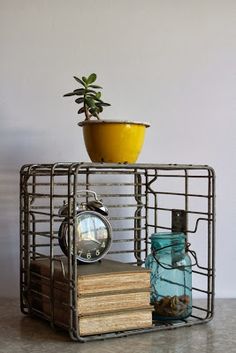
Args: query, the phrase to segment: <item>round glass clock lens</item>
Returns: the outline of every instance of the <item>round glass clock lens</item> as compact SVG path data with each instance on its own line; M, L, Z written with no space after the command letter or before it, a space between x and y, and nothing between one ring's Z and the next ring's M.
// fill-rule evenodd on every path
M106 255L109 250L111 246L112 235L112 231L111 226L108 220L102 215L94 211L83 211L77 214L75 222L75 249L77 260L84 262L94 262L99 260ZM68 221L65 219L60 228L59 233L59 243L63 252L68 256L69 253L73 254L73 226L71 226L70 231L70 235L71 239L70 244L70 249L69 251L68 236L69 238L68 229Z
M110 230L107 223L104 219L97 216L93 214L84 212L86 213L81 213L77 219L76 226L76 241L77 253L80 258L90 261L90 260L99 258L103 256L105 251L106 253L110 244Z

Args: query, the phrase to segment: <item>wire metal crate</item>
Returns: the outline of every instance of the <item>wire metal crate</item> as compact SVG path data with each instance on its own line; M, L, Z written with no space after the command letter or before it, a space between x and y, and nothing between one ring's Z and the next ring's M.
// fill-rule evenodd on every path
M142 266L150 250L149 236L153 233L159 231L168 231L172 230L171 219L173 208L186 211L187 225L185 231L192 248L196 251L198 259L197 266L193 267L193 311L191 317L170 323L153 322L153 328L147 329L135 330L83 337L78 335L77 294L77 270L76 261L73 255L68 256L68 273L66 277L70 290L69 301L70 321L68 325L56 321L56 324L68 330L72 339L78 341L84 341L124 336L145 332L149 332L204 323L212 319L214 311L214 289L215 205L215 178L214 171L211 167L204 165L152 164L106 164L84 163L58 163L54 164L33 164L23 166L21 170L20 189L20 279L21 309L23 313L39 316L49 321L54 327L53 290L54 263L59 259L61 252L58 242L58 232L61 222L58 212L64 201L71 205L71 221L73 226L76 214L77 191L83 189L95 191L103 201L110 211L110 220L113 230L113 244L107 257L116 260ZM30 285L30 261L43 257L48 258L50 262L50 291L48 298L50 305L49 316L33 307L29 299ZM81 201L86 201L87 194L80 195ZM71 245L75 249L74 238ZM200 297L201 301L196 300Z

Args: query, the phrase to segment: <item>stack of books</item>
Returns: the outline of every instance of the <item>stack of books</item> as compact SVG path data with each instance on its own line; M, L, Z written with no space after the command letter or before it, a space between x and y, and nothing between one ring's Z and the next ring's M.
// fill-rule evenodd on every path
M76 315L78 316L78 335L83 336L144 328L148 328L152 326L152 307L150 304L150 274L149 270L139 267L115 261L102 259L102 261L92 264L81 264L77 265L77 273L78 275L76 295L77 299ZM69 297L70 293L69 288L67 270L67 262L66 258L61 258L54 262L53 278L50 278L50 263L48 259L39 259L32 262L30 268L30 282L29 297L31 308L33 313L42 313L50 319L53 313L54 322L59 325L69 326L70 318Z

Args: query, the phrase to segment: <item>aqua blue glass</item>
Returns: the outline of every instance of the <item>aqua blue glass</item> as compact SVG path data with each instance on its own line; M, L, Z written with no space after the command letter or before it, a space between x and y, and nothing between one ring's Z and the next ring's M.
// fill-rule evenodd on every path
M164 233L156 233L151 235L151 254L148 255L145 262L145 267L151 270L151 304L154 305L154 319L159 320L175 320L187 318L192 313L192 266L190 257L186 252L186 237L184 233Z

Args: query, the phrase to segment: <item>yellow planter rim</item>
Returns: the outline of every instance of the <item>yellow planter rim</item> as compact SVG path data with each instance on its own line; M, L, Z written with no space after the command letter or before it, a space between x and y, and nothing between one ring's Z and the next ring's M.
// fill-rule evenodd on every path
M141 125L146 127L146 128L150 127L150 124L146 122L139 122L135 121L121 120L84 120L86 121L79 122L78 125L81 126L92 124L99 124L103 123L104 124L112 124L110 123L119 124L126 124Z

